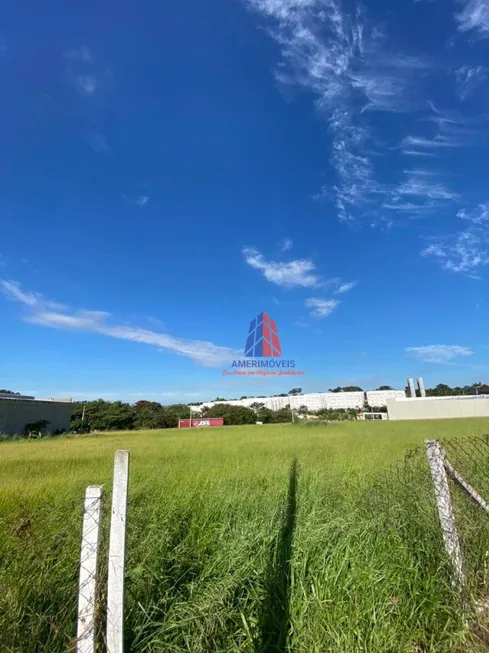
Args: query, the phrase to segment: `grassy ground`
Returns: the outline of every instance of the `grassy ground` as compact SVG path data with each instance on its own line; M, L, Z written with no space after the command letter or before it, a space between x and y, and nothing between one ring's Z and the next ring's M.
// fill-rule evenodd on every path
M325 426L280 425L221 428L216 430L132 432L53 440L0 444L0 652L64 652L73 648L82 500L86 484L105 483L107 508L110 498L113 451L119 448L131 449L131 467L127 571L126 622L126 651L151 652L287 651L327 653L366 652L413 653L487 650L466 647L469 634L450 583L436 520L419 514L390 470L407 450L427 438L478 435L489 432L489 419L417 422L343 423Z

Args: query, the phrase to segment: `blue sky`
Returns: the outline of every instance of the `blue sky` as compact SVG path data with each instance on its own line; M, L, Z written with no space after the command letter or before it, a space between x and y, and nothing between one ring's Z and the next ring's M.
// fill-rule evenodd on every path
M1 10L0 67L4 100L0 106L1 324L0 386L44 396L105 397L135 401L143 397L163 402L278 393L300 384L306 391L320 391L339 384L404 386L406 376L424 375L426 385L489 379L487 276L489 260L489 192L487 188L489 116L489 0L413 0L354 2L334 0L183 0L177 3L89 2L73 6L52 0L42 5L6 6ZM265 310L277 321L284 356L307 373L298 380L224 378L221 372L243 353L250 319Z

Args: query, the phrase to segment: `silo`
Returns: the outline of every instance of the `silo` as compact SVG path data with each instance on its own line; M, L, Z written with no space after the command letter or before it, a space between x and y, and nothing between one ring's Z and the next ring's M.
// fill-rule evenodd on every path
M426 393L424 385L424 382L421 376L417 380L418 387L419 391L420 397L426 397Z
M415 398L416 396L415 388L413 379L412 378L408 378L408 380L409 394L411 398Z

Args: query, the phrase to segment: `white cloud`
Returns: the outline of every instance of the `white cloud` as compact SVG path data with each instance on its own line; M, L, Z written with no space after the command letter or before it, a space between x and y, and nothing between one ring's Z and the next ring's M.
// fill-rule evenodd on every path
M131 197L126 195L122 195L122 199L129 204L135 205L141 207L139 208L143 208L150 200L150 197L146 195L142 195L135 197Z
M287 238L285 238L281 243L280 245L281 251L285 252L290 250L293 246L293 242L291 239Z
M74 79L76 89L80 94L90 96L94 94L97 89L97 80L95 76L91 74L83 74L78 76Z
M316 317L321 318L329 316L338 306L341 302L338 300L333 300L335 299L328 300L317 298L308 298L305 303L305 306L312 309L310 314Z
M433 138L429 138L413 136L410 135L404 138L401 145L405 153L409 153L411 148L423 148L435 150L439 148L453 148L461 146L461 142L452 138L442 137L438 134ZM428 153L422 153L418 151L415 151L415 155L430 154Z
M65 53L64 56L69 59L73 59L77 61L88 63L92 63L94 60L92 52L88 47L83 45L83 46L74 49Z
M426 345L428 346L410 347L406 348L406 351L426 362L437 363L450 363L454 358L470 356L474 353L471 348L465 346L453 345Z
M478 86L484 84L487 79L487 68L480 66L470 66L464 65L455 71L455 75L457 84L457 89L460 99L463 101L469 98L476 90Z
M11 280L3 280L1 284L5 293L12 298L22 303L27 306L33 306L37 304L43 297L38 294L23 291L19 283Z
M11 280L2 280L0 283L2 289L6 296L27 306L34 307L32 306L41 305L54 310L65 310L65 305L59 303L46 300L41 294L24 291L18 282Z
M346 111L336 110L333 114L329 124L333 137L331 161L339 179L339 183L333 187L337 198L335 202L338 212L338 216L341 221L348 222L352 220L352 209L367 205L372 200L372 194L379 190L374 180L373 167L369 157L363 153L367 137L367 132L358 126L353 124L351 115ZM323 193L327 195L327 189L323 187Z
M429 181L418 176L411 176L397 187L394 192L394 197L403 196L405 195L413 197L426 198L432 200L452 200L457 199L459 195L445 187L442 183Z
M77 93L87 98L98 97L106 93L112 87L112 77L111 72L108 67L104 66L97 62L91 50L86 45L64 53L64 61L67 79L68 83L75 89Z
M470 119L457 113L439 110L432 102L428 102L430 110L428 115L423 118L422 122L427 123L431 132L433 124L436 130L434 134L426 136L410 135L403 138L401 142L401 150L403 154L413 156L438 156L449 153L452 149L473 145L476 141L478 121L474 119Z
M388 49L385 36L378 27L370 25L360 5L352 12L343 11L340 0L248 0L248 5L275 21L271 34L281 48L282 64L276 76L280 82L305 88L313 94L318 108L327 119L332 139L331 163L337 174L337 184L323 188L320 195L327 196L332 192L340 221L352 221L358 209L371 209L382 190L376 181L370 146L372 141L371 123L365 114L372 111L404 113L416 106L413 91L431 70L431 65L419 58L393 52Z
M288 288L297 287L314 287L320 285L321 280L315 271L316 269L315 265L310 259L299 259L285 262L271 261L267 260L259 251L251 247L246 247L242 250L246 263L255 269L261 271L267 280L277 285Z
M356 281L352 281L354 282L345 283L341 283L335 292L339 294L343 294L348 292L356 286L358 282Z
M480 268L489 264L489 258L488 235L486 231L476 228L472 228L465 231L455 234L435 238L431 244L420 252L423 257L432 257L445 269L452 272L466 274L470 276L476 276Z
M489 0L460 0L460 4L464 6L461 11L454 15L458 23L458 29L463 32L474 30L482 37L486 38L489 37Z
M467 211L466 209L462 209L457 213L457 217L467 220L475 224L486 224L489 220L489 202L479 204L477 208L472 211Z
M425 157L433 157L436 155L432 152L428 152L417 150L411 147L405 147L404 145L403 150L403 154L408 156Z
M418 216L426 216L443 206L447 202L457 200L460 196L439 180L439 173L425 168L404 169L404 179L396 186L387 193L383 208L400 214Z
M71 309L58 303L48 301L40 294L23 290L19 283L5 280L0 282L4 292L10 298L23 304L28 310L24 318L27 322L44 326L68 330L98 333L117 339L148 344L158 348L168 350L191 359L202 365L214 366L224 364L241 354L240 350L220 346L208 341L188 340L176 337L163 333L137 327L109 323L110 314L103 311L92 311Z

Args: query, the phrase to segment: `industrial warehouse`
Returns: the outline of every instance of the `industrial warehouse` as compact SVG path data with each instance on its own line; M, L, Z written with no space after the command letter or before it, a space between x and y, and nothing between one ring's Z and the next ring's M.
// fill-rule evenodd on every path
M8 394L0 394L0 432L12 434L42 431L47 434L58 433L69 430L73 404L71 399L35 399L32 395Z

